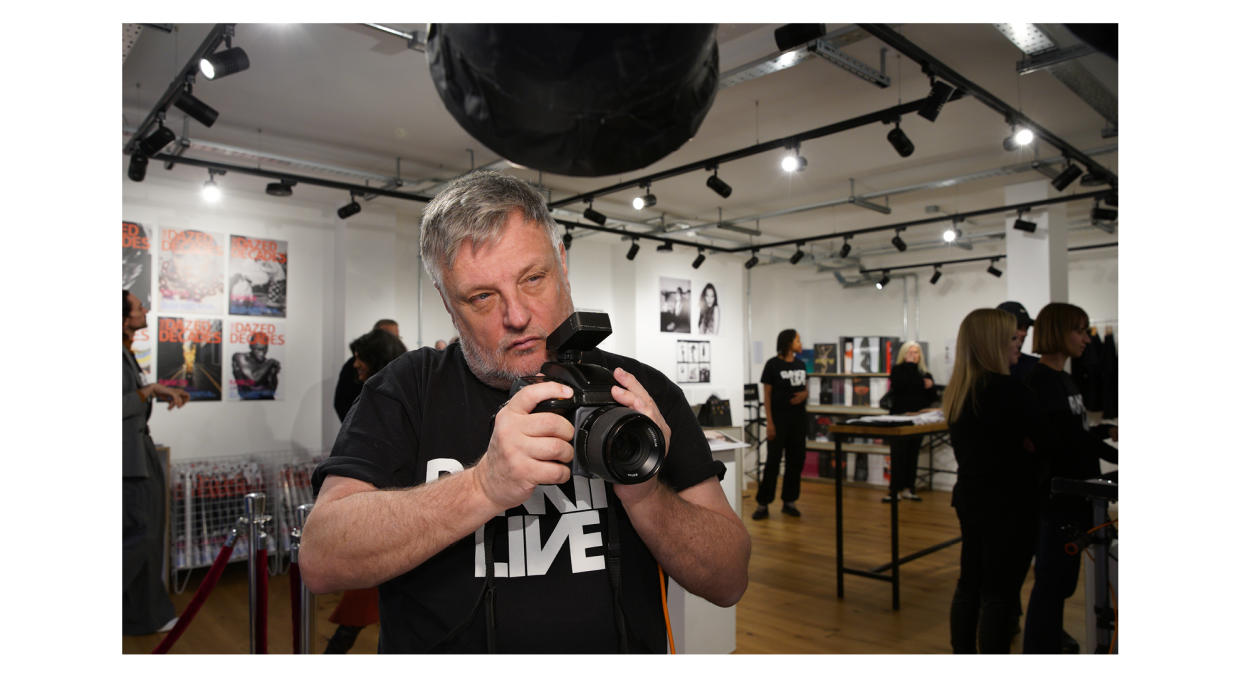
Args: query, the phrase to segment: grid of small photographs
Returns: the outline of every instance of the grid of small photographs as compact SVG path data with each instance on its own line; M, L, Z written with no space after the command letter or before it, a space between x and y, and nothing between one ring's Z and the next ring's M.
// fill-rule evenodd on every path
M677 383L709 383L711 378L711 343L707 341L695 341L677 340Z

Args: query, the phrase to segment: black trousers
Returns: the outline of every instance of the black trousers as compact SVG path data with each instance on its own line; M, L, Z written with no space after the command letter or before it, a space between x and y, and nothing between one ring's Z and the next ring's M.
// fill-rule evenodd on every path
M1081 565L1081 554L1067 555L1064 548L1066 542L1072 538L1067 529L1083 533L1091 526L1090 506L1083 503L1080 509L1057 510L1051 508L1040 515L1034 566L1034 585L1027 605L1023 649L1024 653L1045 654L1058 654L1062 652L1064 602L1076 591Z
M154 444L146 441L149 477L123 477L122 571L123 575L123 635L137 635L154 633L177 614L162 580L165 489L165 479L162 466L154 451Z
M756 499L758 505L767 505L773 501L780 468L781 459L785 456L785 470L781 498L786 503L795 502L800 495L801 474L805 463L806 443L806 415L804 410L798 409L791 413L773 414L775 437L767 441L767 457Z
M890 444L891 460L891 477L890 482L891 488L898 492L904 489L915 490L918 457L922 442L923 436L919 435L910 437L893 438Z
M1025 512L979 506L969 509L956 508L962 534L960 573L950 608L950 634L953 653L1010 653L1012 619L1017 612L1017 603L1027 564L1034 545L1035 518L1032 510Z

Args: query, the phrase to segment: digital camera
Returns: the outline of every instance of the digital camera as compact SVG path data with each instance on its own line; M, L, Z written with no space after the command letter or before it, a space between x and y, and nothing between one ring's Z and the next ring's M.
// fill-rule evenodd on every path
M552 381L569 386L574 391L571 398L542 400L533 411L557 413L575 424L574 453L571 468L574 474L589 477L597 477L616 484L637 484L654 476L662 465L666 447L662 432L652 419L615 401L611 394L611 386L618 385L607 367L582 361L583 353L594 348L612 332L607 313L574 312L547 339L548 346L556 353L557 361L543 363L540 375L519 378L513 385L510 395L530 384Z

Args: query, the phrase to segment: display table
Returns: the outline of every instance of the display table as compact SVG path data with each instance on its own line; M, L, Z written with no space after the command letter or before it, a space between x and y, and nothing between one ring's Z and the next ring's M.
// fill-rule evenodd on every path
M899 610L899 569L900 565L950 546L961 541L960 536L901 558L899 554L898 509L899 501L896 497L896 492L889 483L891 535L891 561L868 570L848 568L844 566L843 522L843 483L844 439L853 437L882 438L886 443L873 450L855 451L851 453L890 453L888 446L891 440L897 438L943 432L949 428L946 422L920 425L883 426L846 424L832 425L831 431L835 441L833 452L837 470L835 474L836 536L836 561L837 595L842 599L844 595L844 573L891 582L892 588L893 610ZM883 573L890 569L891 574Z

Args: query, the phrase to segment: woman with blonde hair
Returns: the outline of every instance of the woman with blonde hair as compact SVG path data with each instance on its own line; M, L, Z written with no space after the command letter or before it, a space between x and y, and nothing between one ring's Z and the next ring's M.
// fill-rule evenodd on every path
M896 365L892 367L889 376L890 413L896 415L921 411L931 406L935 399L934 380L926 368L925 357L919 343L915 341L906 341L899 350ZM901 500L921 501L916 491L917 460L923 436L895 438L891 444L891 477L889 494L883 497L882 501Z
M1012 623L1024 573L1034 549L1036 475L1032 439L1037 425L1032 392L1010 374L1010 367L1017 362L1020 348L1014 315L998 309L975 309L963 319L957 336L955 364L942 401L958 466L952 501L962 532L960 573L950 610L950 636L954 653L1009 653Z

